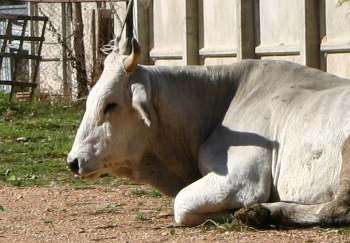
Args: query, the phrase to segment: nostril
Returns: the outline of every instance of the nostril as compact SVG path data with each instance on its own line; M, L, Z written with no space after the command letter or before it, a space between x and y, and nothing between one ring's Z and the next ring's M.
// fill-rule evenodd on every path
M78 174L79 174L79 163L78 159L74 159L74 160L68 163L68 166L73 173Z

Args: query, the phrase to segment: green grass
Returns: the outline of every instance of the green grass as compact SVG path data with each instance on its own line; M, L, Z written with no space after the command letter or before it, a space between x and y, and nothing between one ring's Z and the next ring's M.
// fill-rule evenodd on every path
M102 206L96 210L93 214L104 214L108 213L113 214L119 213L120 208L126 204L112 203L107 205Z
M140 189L133 189L131 192L131 194L138 197L142 196L146 195L144 196L155 197L160 197L162 196L161 192L157 191L159 190L153 189L146 189L148 190Z
M141 212L139 212L135 214L135 219L143 221L150 220L146 217L145 213Z
M54 101L49 101L34 99L31 103L27 102L9 101L8 94L0 93L0 182L12 184L18 186L44 185L73 183L77 185L86 183L78 178L74 178L71 172L67 169L65 161L73 141L77 129L84 112L84 105L72 103L58 100ZM111 180L109 177L103 180Z

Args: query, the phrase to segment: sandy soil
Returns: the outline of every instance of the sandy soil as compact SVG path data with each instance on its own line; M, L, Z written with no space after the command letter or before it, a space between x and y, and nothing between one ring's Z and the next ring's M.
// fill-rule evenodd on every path
M232 230L217 228L213 230L211 226L207 224L191 228L183 228L173 227L174 223L172 211L172 200L167 197L152 197L148 195L138 196L131 192L136 189L149 190L147 186L129 185L116 187L100 186L89 186L85 188L77 189L69 187L41 187L19 188L0 184L0 242L178 242L265 242L296 242L300 243L341 242L350 242L350 235L339 229L323 229L319 228L296 230L268 230L264 231L249 229L245 227L236 227Z

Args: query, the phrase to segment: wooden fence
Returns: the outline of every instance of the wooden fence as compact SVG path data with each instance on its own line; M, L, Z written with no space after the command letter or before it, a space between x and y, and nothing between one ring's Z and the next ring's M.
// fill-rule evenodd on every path
M350 4L336 7L337 0L138 0L135 4L135 32L142 47L143 53L141 61L145 64L202 64L214 64L227 63L248 58L263 58L284 59L321 69L350 79Z
M84 3L82 9L84 29L83 37L85 44L86 67L91 84L97 79L102 61L98 58L96 53L104 42L111 38L107 31L99 31L98 26L100 22L97 17L101 14L113 25L113 12L110 8L111 3L117 6L124 6L117 8L119 14L123 18L125 14L125 3L133 2L132 21L128 22L126 36L133 35L138 39L142 49L141 64L168 65L205 65L231 63L240 60L249 58L264 59L285 59L329 72L342 77L350 78L350 4L345 4L340 7L335 6L339 0L133 0L15 0L23 2L30 2L30 15L45 16L49 18L42 54L43 56L38 77L41 92L74 94L77 84L77 77L70 62L73 57L77 58L73 45L74 33L74 22L71 9L72 3ZM107 29L119 34L120 29L108 25Z

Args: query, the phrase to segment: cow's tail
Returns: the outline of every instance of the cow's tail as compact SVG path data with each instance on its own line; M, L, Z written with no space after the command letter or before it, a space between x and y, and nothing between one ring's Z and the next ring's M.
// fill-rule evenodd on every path
M332 201L324 203L308 205L284 202L257 204L250 207L241 209L235 213L234 217L243 223L256 227L285 226L301 226L305 227L318 225L325 226L329 226L350 225L350 137L348 137L344 143L342 149L342 165L339 180L339 186L335 197Z

